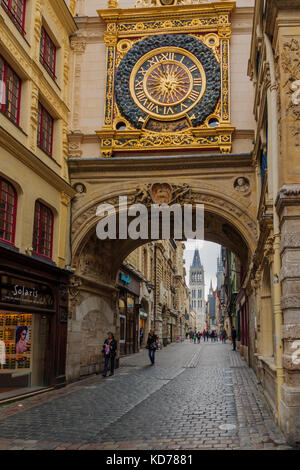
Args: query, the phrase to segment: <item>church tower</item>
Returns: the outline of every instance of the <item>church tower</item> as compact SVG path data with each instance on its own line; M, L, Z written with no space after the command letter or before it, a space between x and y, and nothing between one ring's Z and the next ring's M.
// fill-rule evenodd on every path
M222 255L222 246L220 249L220 254L217 259L217 271L216 275L217 279L217 289L218 291L221 290L221 287L223 283L223 272Z
M205 292L204 273L204 269L201 263L200 256L198 248L196 248L194 252L193 262L190 268L189 276L190 298L190 307L196 314L196 327L197 331L203 331L204 328L206 328L205 307Z

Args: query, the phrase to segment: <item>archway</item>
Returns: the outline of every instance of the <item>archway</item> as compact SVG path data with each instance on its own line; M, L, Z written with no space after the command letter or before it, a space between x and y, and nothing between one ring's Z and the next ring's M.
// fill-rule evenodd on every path
M72 334L73 330L80 332L82 328L82 319L91 312L87 309L83 312L83 304L87 305L87 299L92 296L98 297L105 301L106 309L103 319L108 319L107 326L112 324L118 341L125 328L120 324L117 282L116 277L122 263L127 256L138 247L152 240L135 240L129 239L100 241L96 235L96 226L99 219L96 215L96 211L99 204L107 203L114 204L118 215L118 198L126 195L129 205L139 201L141 193L141 186L136 186L123 191L117 190L105 195L88 194L76 201L73 210L73 227L72 240L74 279L74 294L71 298L71 318L69 324L69 342L73 341ZM215 186L198 189L198 185L193 186L190 182L183 185L171 185L173 191L180 196L173 201L179 204L204 204L204 239L225 246L238 256L244 267L245 273L248 270L257 240L257 231L255 219L249 209L252 204L251 198L246 200L232 192L228 194L217 192ZM167 342L176 340L177 331L173 331L172 318L163 319L162 338ZM68 365L68 377L74 379L80 376L80 363L85 361L81 358L76 366L74 362ZM138 332L132 331L133 342L137 342ZM132 324L126 321L126 328L132 328ZM184 186L184 194L179 190ZM146 206L152 201L146 200ZM132 316L136 315L133 307ZM95 350L94 358L98 355ZM103 327L103 331L108 328Z

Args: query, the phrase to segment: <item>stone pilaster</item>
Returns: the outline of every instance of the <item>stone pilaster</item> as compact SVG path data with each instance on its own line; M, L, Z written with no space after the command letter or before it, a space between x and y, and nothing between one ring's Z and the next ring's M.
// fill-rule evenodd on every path
M281 259L282 265L280 275L282 290L281 307L283 314L282 336L283 342L283 363L285 378L282 388L280 408L281 426L290 442L293 443L300 441L300 267L300 184L284 185L279 192L276 203L277 210L280 218L281 230Z

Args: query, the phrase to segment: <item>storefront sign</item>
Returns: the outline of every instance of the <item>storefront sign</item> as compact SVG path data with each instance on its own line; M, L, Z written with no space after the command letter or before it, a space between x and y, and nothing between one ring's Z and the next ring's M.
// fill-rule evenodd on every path
M49 286L33 282L27 281L1 274L0 277L0 303L12 304L36 307L39 307L52 310L54 307L54 299L52 291Z
M140 309L139 314L141 318L145 318L145 320L148 316L148 315L145 311L141 310Z
M121 271L120 276L121 280L127 284L129 285L131 282L130 276L128 274L127 276L122 272Z

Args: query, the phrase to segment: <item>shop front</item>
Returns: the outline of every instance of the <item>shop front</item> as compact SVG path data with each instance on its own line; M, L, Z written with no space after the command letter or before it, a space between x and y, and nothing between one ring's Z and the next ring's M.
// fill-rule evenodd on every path
M139 346L140 348L144 346L146 341L147 341L147 325L148 313L141 309L139 311L139 326L140 338L140 342Z
M65 372L68 310L68 273L52 265L4 248L0 247L0 401L9 399L15 396L34 392L47 387L57 387L66 384Z
M240 353L248 363L249 359L248 354L249 323L248 304L248 300L244 289L241 289L237 297L236 303L238 312L238 321L235 325L236 329L239 334L240 344Z
M177 335L177 331L176 325L177 321L176 320L176 316L172 313L174 312L170 312L170 314L168 324L168 337L169 343L176 341Z
M134 353L138 351L139 339L139 307L140 285L140 278L126 268L122 267L117 276L117 282L119 290L119 307L120 329L120 355L122 356Z

